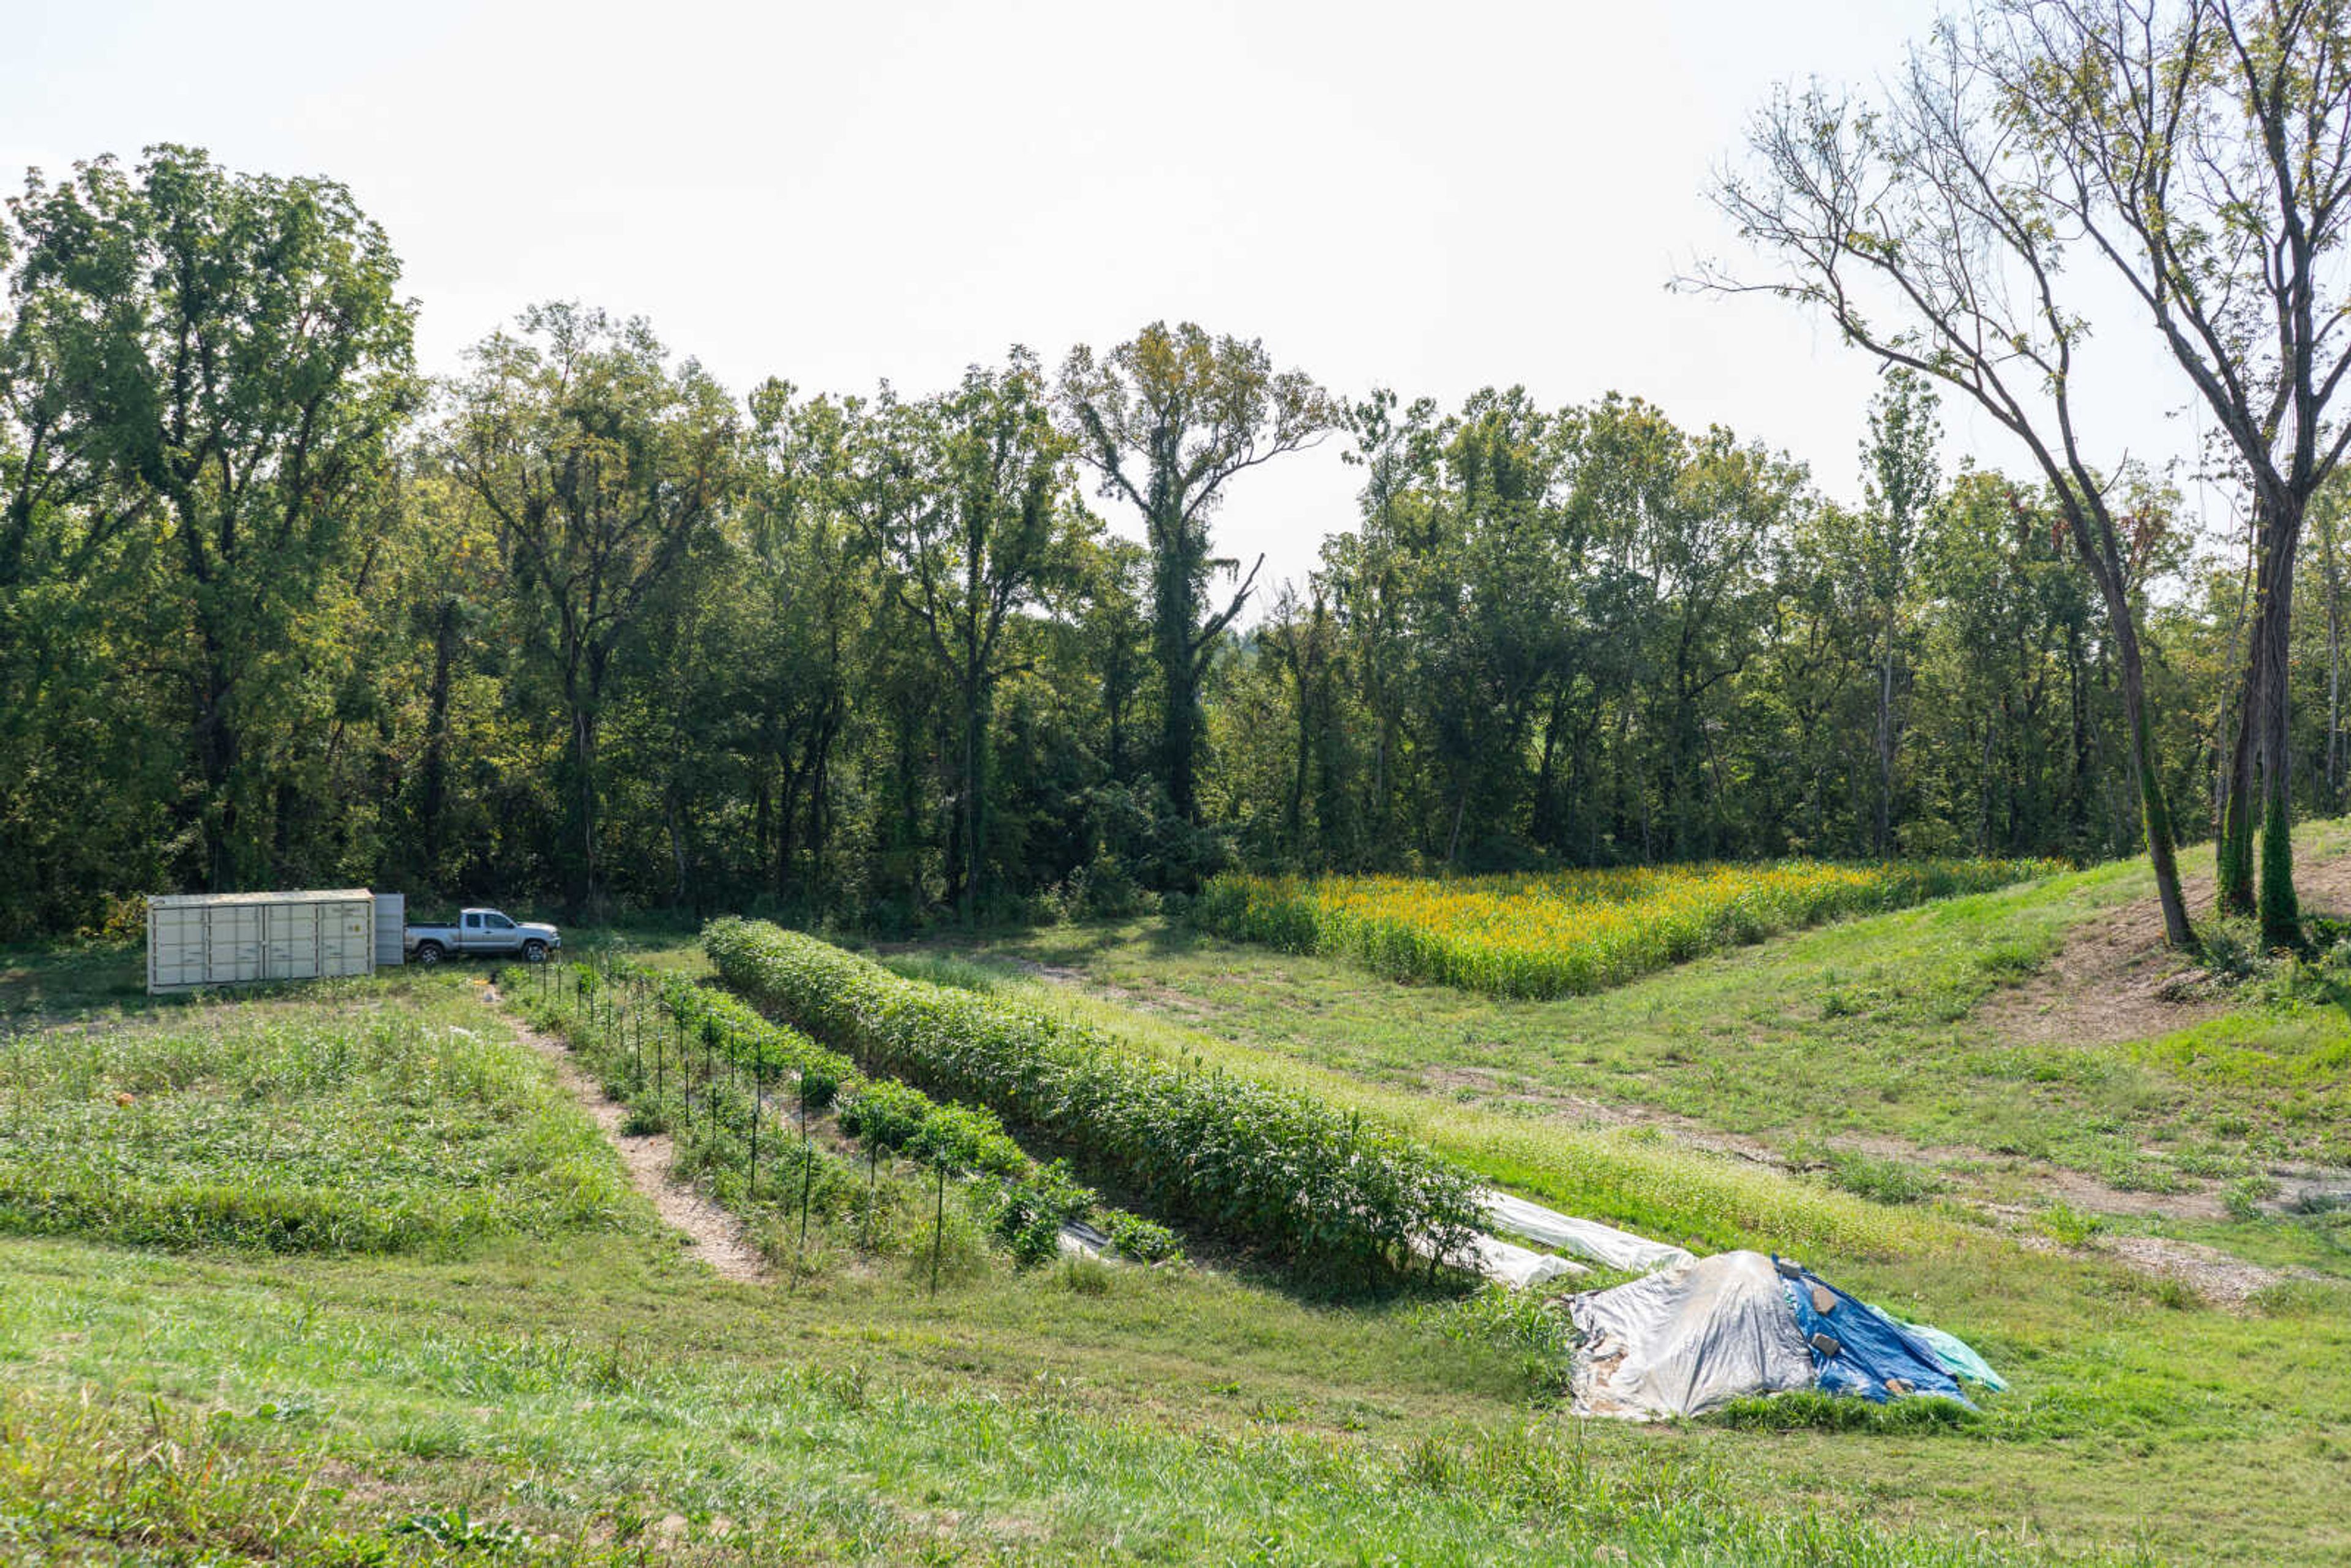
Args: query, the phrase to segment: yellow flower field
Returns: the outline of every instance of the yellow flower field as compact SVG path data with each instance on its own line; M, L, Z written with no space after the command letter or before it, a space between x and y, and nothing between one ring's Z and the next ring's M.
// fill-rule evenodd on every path
M1841 864L1809 861L1742 865L1719 863L1580 870L1465 877L1338 876L1283 878L1229 873L1214 878L1193 906L1194 922L1221 935L1300 952L1350 957L1390 977L1521 998L1589 993L1703 953L1838 916L1897 908L1937 898L1980 891L2064 869L2054 862L2026 860L1942 860Z

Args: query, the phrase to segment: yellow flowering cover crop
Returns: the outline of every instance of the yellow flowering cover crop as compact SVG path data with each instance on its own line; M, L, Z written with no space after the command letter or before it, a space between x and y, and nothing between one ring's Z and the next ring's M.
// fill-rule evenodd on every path
M1390 876L1269 877L1230 873L1212 880L1194 906L1194 921L1221 935L1295 951L1351 957L1384 975L1520 998L1589 993L1708 951L1847 915L1881 911L1991 888L2064 869L2054 862L2030 860L1941 860L1856 863L1799 861L1742 865L1714 863L1433 878Z

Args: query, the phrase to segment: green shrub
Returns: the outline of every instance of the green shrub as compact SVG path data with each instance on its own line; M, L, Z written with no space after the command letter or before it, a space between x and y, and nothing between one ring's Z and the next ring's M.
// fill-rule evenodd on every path
M1857 1396L1841 1396L1816 1389L1799 1389L1775 1395L1736 1399L1706 1417L1712 1423L1745 1430L1813 1430L1836 1432L1861 1431L1894 1434L1927 1433L1961 1429L1981 1421L1981 1415L1956 1400L1938 1396L1904 1396L1880 1404Z
M2066 1246L2080 1247L2106 1228L2106 1222L2099 1216L2077 1210L2061 1201L2053 1204L2035 1217L2033 1222L2038 1230Z
M1173 1229L1151 1220L1121 1211L1113 1213L1108 1220L1107 1233L1113 1250L1130 1260L1145 1264L1181 1260L1183 1254L1180 1242Z
M931 1104L927 1097L906 1086L884 1082L859 1084L855 1092L842 1103L837 1120L842 1132L873 1147L893 1152L904 1149L922 1125L924 1113Z
M1578 1334L1567 1312L1539 1292L1490 1284L1457 1301L1417 1309L1414 1320L1423 1328L1454 1343L1485 1347L1512 1359L1529 1388L1542 1397L1557 1397L1567 1390Z
M1073 1257L1062 1260L1053 1276L1055 1282L1074 1294L1094 1297L1107 1295L1113 1283L1111 1270L1099 1260L1082 1257Z
M1024 1177L1007 1182L1000 1192L993 1228L1022 1267L1031 1267L1058 1256L1061 1228L1092 1210L1096 1194L1074 1181L1064 1162L1056 1160Z
M2258 1219L2263 1217L2263 1203L2277 1197L2280 1186L2274 1179L2264 1176L2256 1175L2242 1177L2230 1184L2224 1191L2222 1199L2225 1209L2233 1218L2249 1221Z
M1907 1162L1852 1150L1832 1151L1827 1161L1832 1179L1837 1186L1873 1201L1890 1204L1917 1203L1940 1190L1942 1183L1930 1173Z

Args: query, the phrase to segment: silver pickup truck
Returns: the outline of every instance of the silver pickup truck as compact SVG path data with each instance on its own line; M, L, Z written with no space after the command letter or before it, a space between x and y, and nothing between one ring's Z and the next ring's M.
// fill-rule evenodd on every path
M495 908L465 908L455 924L408 925L403 929L404 950L414 963L429 965L463 954L518 956L529 963L542 962L561 944L558 928L544 923L518 923Z

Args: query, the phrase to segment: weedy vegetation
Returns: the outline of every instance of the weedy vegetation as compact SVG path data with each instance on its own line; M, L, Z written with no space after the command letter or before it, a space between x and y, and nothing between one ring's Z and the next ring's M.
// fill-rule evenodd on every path
M183 1249L219 1246L281 1252L372 1253L450 1250L487 1236L549 1236L614 1225L635 1208L599 1136L509 1043L453 1020L388 1011L266 1021L234 1006L178 1009L160 1029L70 1028L0 1035L0 1233L92 1236L127 1244Z

